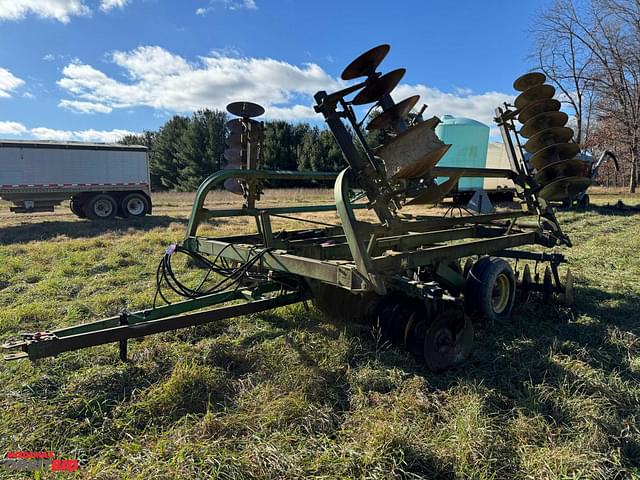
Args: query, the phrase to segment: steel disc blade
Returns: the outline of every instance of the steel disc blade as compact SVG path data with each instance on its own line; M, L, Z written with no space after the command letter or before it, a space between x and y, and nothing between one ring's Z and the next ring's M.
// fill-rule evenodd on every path
M230 133L234 134L241 133L243 129L242 120L237 118L226 122L225 126L229 129Z
M525 74L521 76L515 80L513 85L514 89L523 92L532 87L543 84L546 80L546 76L540 72L531 72Z
M573 137L574 133L572 129L568 127L553 127L542 130L534 135L527 141L523 147L528 153L534 153L552 144L569 142Z
M579 177L568 177L560 178L548 184L539 192L539 196L548 201L562 201L571 198L584 191L591 185L591 179L581 176Z
M239 148L229 148L224 151L224 158L229 162L240 161L241 159L241 149Z
M464 315L462 311L450 310L442 313L436 317L426 332L424 344L424 356L427 367L434 372L439 372L460 364L468 358L472 349L474 333L472 324L469 318Z
M378 101L383 96L391 92L398 84L403 77L406 71L404 68L400 68L387 73L378 78L372 79L354 98L352 102L355 105L361 105Z
M527 106L531 103L543 99L547 99L552 98L555 93L555 89L553 86L545 84L534 86L526 90L517 97L515 101L515 105L517 109L522 109Z
M247 118L256 117L264 114L265 110L263 107L255 103L249 102L234 102L227 105L227 111L232 114L240 117Z
M570 307L574 302L574 278L569 268L568 267L566 275L564 287L564 292L561 296L561 300L565 306Z
M460 178L461 174L453 176L443 183L436 186L429 187L423 192L405 204L405 205L434 204L444 198L455 186Z
M375 73L376 69L386 56L390 49L390 45L386 44L382 44L371 49L359 56L348 65L341 74L341 78L344 80L351 80L363 76L368 76Z
M396 180L422 177L428 173L446 153L451 146L451 144L447 144L427 154L417 161L410 165L403 167L393 175L392 179Z
M228 161L225 167L225 169L242 169L243 167L242 163L240 159L235 159L237 160Z
M549 164L537 172L535 176L535 179L538 184L543 185L547 184L561 177L569 177L584 176L586 165L582 160L577 159L573 159L565 160Z
M242 140L242 135L239 133L235 133L230 135L226 137L225 144L230 148L237 148L237 149L241 148Z
M563 112L545 112L537 115L524 124L520 131L520 135L528 139L542 130L553 127L560 127L565 125L568 121L568 115Z
M580 152L579 146L575 143L560 143L548 146L536 152L528 161L537 169L540 170L549 164L552 163L573 158Z
M393 124L394 122L403 118L408 114L418 101L420 97L419 95L414 95L396 104L389 109L384 111L370 122L366 127L367 130L377 130L387 128Z
M223 185L225 190L235 194L243 194L243 189L240 180L236 178L230 178L225 180Z
M528 105L522 110L518 116L519 123L525 124L528 120L541 113L551 111L559 111L561 107L561 103L556 99L552 98L548 98L533 102Z

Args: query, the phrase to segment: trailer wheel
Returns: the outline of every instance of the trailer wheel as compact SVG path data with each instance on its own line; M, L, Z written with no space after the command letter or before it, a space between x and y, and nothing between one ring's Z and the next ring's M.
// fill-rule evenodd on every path
M123 197L120 203L120 207L122 214L125 218L138 217L144 217L149 211L149 202L143 194L137 193L132 193Z
M77 217L82 218L86 218L83 207L83 203L77 198L76 197L72 197L69 204L70 208L70 209Z
M472 268L465 284L465 309L470 315L483 317L488 321L505 320L509 318L514 304L516 287L515 277L511 267L504 259L493 257L484 257L477 261Z
M117 209L117 204L113 197L107 194L99 194L90 198L84 207L84 212L87 218L94 220L104 220L111 219L116 215Z

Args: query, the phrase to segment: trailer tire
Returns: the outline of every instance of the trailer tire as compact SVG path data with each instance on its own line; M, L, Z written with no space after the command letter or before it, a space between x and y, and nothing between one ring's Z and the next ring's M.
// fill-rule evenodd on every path
M120 202L120 210L124 218L136 218L145 216L149 211L150 207L149 202L145 195L141 193L130 193L122 198Z
M117 212L117 204L115 200L111 195L105 194L99 194L90 198L84 205L84 212L87 218L94 220L108 220L114 218Z
M516 285L515 276L511 267L505 260L495 257L483 257L474 264L466 280L465 287L465 310L469 315L483 318L489 321L505 320L509 318L515 301Z
M79 198L73 197L70 200L69 207L73 214L80 218L86 218L86 216L84 212L83 203L84 202L81 202Z

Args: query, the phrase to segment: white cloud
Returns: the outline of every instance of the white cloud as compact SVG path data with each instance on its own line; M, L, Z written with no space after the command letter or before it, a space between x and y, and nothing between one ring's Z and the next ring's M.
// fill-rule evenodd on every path
M157 46L141 46L128 52L117 51L111 54L112 62L123 69L125 80L107 75L93 66L76 61L67 65L58 84L74 99L62 101L59 106L83 112L107 112L114 109L128 109L139 106L146 106L162 112L187 113L203 108L224 109L229 102L241 100L253 101L264 106L268 117L289 120L320 120L312 108L312 95L319 90L334 90L346 85L313 63L296 65L270 58L252 58L223 51L215 51L191 61ZM489 125L493 124L494 109L504 102L512 100L512 95L495 91L476 93L466 88L457 88L449 92L421 84L401 84L392 94L397 101L414 94L421 94L421 102L429 105L426 116L449 114L476 119Z
M83 130L61 130L44 127L28 128L22 123L10 121L0 121L0 135L7 135L25 138L32 138L45 140L64 141L77 141L107 143L114 143L120 140L126 135L135 134L135 132L121 129L107 130L97 130L93 129Z
M210 0L209 6L205 7L200 7L195 11L196 15L204 15L219 8L222 8L230 10L239 10L243 9L250 10L257 10L258 8L255 0Z
M116 129L108 131L91 129L78 131L60 130L43 127L38 127L30 130L29 132L31 136L37 139L42 139L60 141L80 141L87 142L114 143L120 140L125 136L136 133L126 130Z
M122 9L129 3L129 0L101 0L100 7L100 8L103 12L107 12L115 8Z
M77 113L82 113L86 114L93 113L110 113L113 109L110 107L99 103L79 101L65 100L61 100L58 105L59 107L67 109Z
M72 16L90 15L91 11L84 3L83 0L0 0L0 19L11 20L20 20L31 14L35 15L42 18L53 19L67 24Z
M148 106L158 110L183 113L195 111L204 107L222 109L230 102L241 99L262 104L271 118L305 119L318 118L311 108L312 102L311 95L321 89L339 88L341 84L316 64L310 63L299 66L269 58L251 58L212 53L193 63L158 46L142 46L127 52L114 52L111 57L114 63L125 70L128 81L120 81L87 64L71 63L64 68L63 77L57 84L78 100L114 109Z
M13 75L12 73L5 69L0 67L0 98L7 98L11 96L10 93L11 91L16 89L26 83L21 79Z
M495 115L494 110L505 101L513 101L513 95L494 91L477 94L467 88L457 88L454 93L444 92L438 89L419 84L414 85L400 84L393 92L394 100L399 101L411 95L419 94L421 97L418 106L424 103L428 105L424 117L439 116L446 114L478 120L490 126L494 124L493 119Z
M5 121L0 121L0 134L5 135L14 135L16 136L23 135L29 131L23 124L17 122Z

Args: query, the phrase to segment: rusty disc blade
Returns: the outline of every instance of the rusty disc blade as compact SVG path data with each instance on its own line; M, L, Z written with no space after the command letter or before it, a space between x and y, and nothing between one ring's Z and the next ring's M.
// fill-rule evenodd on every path
M568 115L563 112L545 112L537 115L524 124L520 131L521 136L528 138L532 137L540 131L548 128L565 126L568 121Z
M541 113L551 111L559 111L561 107L561 103L556 99L552 98L548 98L533 102L528 105L522 110L518 116L518 120L523 124L527 122L528 120Z
M229 149L225 149L223 156L229 162L239 162L241 159L241 149L239 148L227 148Z
M564 160L552 163L539 170L536 174L535 179L538 184L543 185L550 183L561 177L575 177L584 176L586 167L586 163L581 160L573 158L575 159Z
M374 73L379 64L381 63L388 53L390 49L390 45L386 44L381 44L360 55L347 66L341 74L341 78L344 80L351 80L363 76L368 76Z
M389 109L383 112L371 121L366 127L367 130L377 130L387 128L393 124L396 121L405 117L416 104L420 97L419 95L414 95L396 104Z
M514 89L523 92L532 87L543 84L546 80L546 76L540 72L530 72L521 76L515 80L513 85Z
M397 85L403 77L406 71L403 67L392 71L380 77L371 80L355 97L352 102L355 105L361 105L378 101L383 96L391 92Z
M515 100L515 105L517 109L523 109L531 103L538 100L552 98L555 93L555 89L552 85L542 84L530 88L521 93Z
M534 153L552 144L569 142L573 137L574 131L568 127L552 127L542 130L534 135L527 141L523 147L528 153Z
M242 120L237 118L227 121L226 124L225 124L230 133L234 134L242 132L243 128Z
M458 174L451 177L446 181L436 186L429 187L423 192L405 204L405 205L434 204L446 197L449 192L454 188L462 174Z
M451 144L447 144L427 154L412 164L401 168L400 170L393 175L392 179L396 180L422 177L430 171L446 153L451 146Z
M243 194L243 189L240 180L236 178L229 178L224 181L223 185L225 190L235 194Z
M226 145L230 148L239 148L241 147L242 139L242 135L239 133L233 133L229 135L228 135L225 141Z
M566 177L560 178L548 184L539 192L539 196L548 201L562 201L571 198L584 191L591 185L591 179L581 176L579 177Z
M551 145L544 148L535 153L528 161L539 171L549 164L552 163L573 158L580 152L580 147L575 143L560 143Z
M471 353L474 336L473 322L462 311L451 309L443 312L436 316L426 332L424 342L424 357L427 367L434 372L439 372L458 365L466 360Z
M265 109L261 106L255 103L249 102L234 102L227 105L227 111L232 114L240 117L247 118L256 117L261 115L265 113Z

